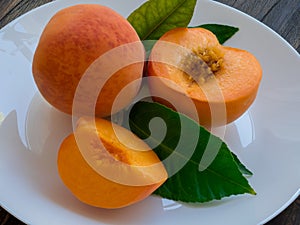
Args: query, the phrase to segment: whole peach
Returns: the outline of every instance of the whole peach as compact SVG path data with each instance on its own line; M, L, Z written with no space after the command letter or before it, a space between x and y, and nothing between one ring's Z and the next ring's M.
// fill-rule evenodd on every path
M77 103L80 107L76 108L78 114L83 114L93 112L99 117L107 116L122 109L130 103L137 93L140 86L140 82L136 82L124 91L119 102L112 112L112 107L118 93L129 84L142 77L145 53L143 46L135 30L127 20L116 12L109 8L98 4L80 4L62 9L53 16L45 27L42 33L34 55L32 69L34 79L39 90L42 95L52 106L65 113L72 114L73 104L75 93ZM83 87L78 91L78 84L86 74L86 80ZM128 46L121 49L114 54L109 54L110 50L115 49L122 46ZM101 57L105 59L97 63Z

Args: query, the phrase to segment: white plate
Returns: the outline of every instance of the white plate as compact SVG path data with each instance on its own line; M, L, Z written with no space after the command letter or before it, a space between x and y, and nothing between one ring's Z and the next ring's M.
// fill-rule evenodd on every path
M54 110L39 96L31 74L31 61L40 33L48 20L58 9L81 2L100 3L105 4L127 17L132 10L141 4L142 0L125 0L104 1L58 0L30 12L7 25L0 31L0 111L6 116L0 128L0 205L27 224L40 225L50 224L55 225L63 225L121 224L229 224L233 225L258 224L268 221L284 209L299 195L300 179L300 119L300 80L299 71L300 59L299 54L278 35L268 28L252 18L229 7L207 0L199 1L192 21L193 25L213 22L237 26L241 30L225 44L245 49L253 53L261 62L264 73L259 93L255 102L245 115L227 128L226 140L238 157L255 173L250 179L251 184L257 192L257 196L243 195L194 207L160 199L152 196L140 203L124 209L116 210L105 210L93 208L81 203L71 196L58 177L56 167L56 158L57 148L63 136L71 131L71 121L70 117Z

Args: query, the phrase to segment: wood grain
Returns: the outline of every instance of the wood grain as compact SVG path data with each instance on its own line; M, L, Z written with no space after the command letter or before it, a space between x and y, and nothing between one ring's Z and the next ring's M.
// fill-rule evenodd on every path
M265 24L282 36L285 39L300 53L300 1L298 0L242 0L219 0L217 1L231 6L257 19Z
M300 53L300 0L219 0L217 1L228 5L240 10L264 23L278 33L292 45ZM45 3L51 2L51 0L0 0L0 29L2 27L19 16ZM289 207L265 225L300 225L300 197L298 197ZM2 208L0 206L0 225L25 225L23 223L11 215Z
M0 0L0 28L19 16L35 8L44 4L53 1L51 0Z

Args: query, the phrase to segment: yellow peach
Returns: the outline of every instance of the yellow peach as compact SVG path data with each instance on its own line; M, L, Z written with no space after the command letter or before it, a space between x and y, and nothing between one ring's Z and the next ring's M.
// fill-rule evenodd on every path
M85 117L79 119L75 132L67 137L62 143L59 150L57 164L60 177L69 190L81 201L92 206L103 208L119 208L127 206L143 200L155 191L158 187L164 183L167 178L167 173L162 163L154 152L148 145L128 130L107 120L99 118L93 119Z

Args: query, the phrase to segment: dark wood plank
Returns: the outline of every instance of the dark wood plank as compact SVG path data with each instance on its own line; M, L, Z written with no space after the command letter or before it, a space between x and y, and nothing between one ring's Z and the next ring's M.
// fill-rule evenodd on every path
M285 39L300 53L300 0L216 0L219 2L226 4L242 11L250 15L264 23L278 33ZM1 28L14 19L21 15L38 6L53 1L51 0L0 0L0 28ZM275 218L265 225L300 225L300 197L298 197L290 206ZM0 225L25 225L20 221L12 216L0 207Z
M0 3L0 20L4 19L2 18L4 17L8 14L9 14L12 9L16 7L15 6L21 2L21 0L10 0L12 1L1 0Z
M271 9L267 15L263 17L262 22L269 26L271 28L279 33L283 37L299 52L300 50L300 0L282 0ZM288 4L288 7L285 5Z
M44 4L53 1L51 0L12 0L14 1L6 0L0 0L0 28L19 16L35 8Z
M300 0L237 0L217 0L217 1L228 5L240 10L257 19L265 24L271 28L279 34L285 39L300 53Z
M0 206L0 225L25 225L25 224L13 216L11 215L2 208Z

